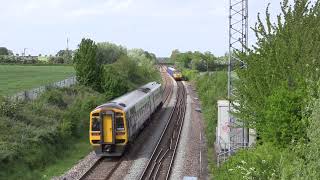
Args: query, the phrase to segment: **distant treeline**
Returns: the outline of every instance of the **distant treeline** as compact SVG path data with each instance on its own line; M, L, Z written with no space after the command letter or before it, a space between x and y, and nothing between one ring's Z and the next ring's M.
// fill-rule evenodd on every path
M70 50L59 50L55 56L50 55L50 56L40 54L36 56L26 55L28 56L24 55L19 56L19 54L15 54L10 50L5 47L0 47L0 64L72 64L72 62L74 51Z
M181 68L186 68L196 70L200 72L209 71L211 71L226 70L228 66L227 61L227 55L220 57L218 57L214 56L211 52L207 52L203 53L198 51L191 52L193 51L184 52L180 52L180 51L176 49L177 50L173 50L170 59L170 61L176 65Z

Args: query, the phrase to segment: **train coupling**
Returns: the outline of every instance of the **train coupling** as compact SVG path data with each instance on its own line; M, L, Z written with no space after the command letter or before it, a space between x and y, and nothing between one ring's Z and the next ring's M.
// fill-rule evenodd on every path
M102 147L102 152L106 152L109 153L113 151L113 149L112 145L101 145Z

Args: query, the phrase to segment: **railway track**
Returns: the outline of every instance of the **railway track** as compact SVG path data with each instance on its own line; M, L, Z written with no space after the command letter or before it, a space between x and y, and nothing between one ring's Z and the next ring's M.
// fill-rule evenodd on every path
M173 90L172 81L170 77L168 75L166 71L166 67L162 65L160 67L160 71L162 75L162 77L164 81L164 91L163 96L164 94L163 101L164 103L168 103L169 102L168 100L171 95Z
M81 180L105 180L110 179L110 178L121 163L123 161L124 157L118 158L111 158L101 157L91 168L91 169L84 174L80 179Z
M111 178L114 173L120 165L126 158L125 154L124 156L120 157L111 157L113 158L102 157L81 177L80 180L107 180ZM166 72L166 67L164 66L160 66L160 71L162 75L162 77L164 81L163 98L163 102L167 104L170 99L171 95L173 92L173 88L172 81Z
M176 103L174 108L170 115L169 120L164 129L154 151L153 152L150 159L141 176L140 175L140 180L146 180L153 179L151 180L160 179L169 179L171 171L175 157L176 151L180 137L184 119L186 107L186 91L184 86L182 82L177 82L178 88L178 94Z

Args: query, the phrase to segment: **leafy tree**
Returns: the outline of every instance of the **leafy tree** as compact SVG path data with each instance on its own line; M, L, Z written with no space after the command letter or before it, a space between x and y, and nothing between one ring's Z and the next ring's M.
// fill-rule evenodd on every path
M109 43L98 43L97 45L89 39L83 39L78 49L75 54L74 61L77 77L80 84L93 87L94 89L105 93L108 97L113 98L121 95L129 90L131 90L142 84L150 81L159 79L159 75L158 71L154 66L156 59L155 55L141 49L133 49L128 52L124 47Z
M137 73L137 66L135 62L131 60L126 56L121 56L117 62L113 64L105 65L104 67L103 82L102 84L104 91L108 97L113 98L121 95L128 91L130 89L130 85L132 82L136 82L138 79L136 75Z
M146 82L147 79L157 79L157 71L155 67L156 58L154 54L148 52L141 49L133 49L128 52L128 56L130 60L132 60L137 63L138 67L137 71L139 71L138 73L142 75L143 76L139 77L141 82Z
M226 55L222 56L216 58L216 63L219 64L228 64L229 62L228 63L229 59L229 53L225 53L225 54Z
M8 55L13 56L14 54L12 50L8 50Z
M127 51L125 47L116 45L116 44L111 43L107 42L103 42L101 43L97 43L97 61L101 64L110 64L115 62L122 56L127 54Z
M170 59L175 62L176 60L177 62L177 57L180 53L181 52L177 49L176 49L174 50L173 50L171 54Z
M143 50L144 49L132 49L128 51L128 56L139 64L141 65L142 64L146 65L145 63L147 62L152 64L150 65L154 65L154 64L156 60L156 59L155 55Z
M5 47L0 47L0 55L9 55L9 50Z
M216 66L221 66L221 64L215 64L217 59L212 53L208 51L204 53L197 51L193 52L189 51L184 53L180 53L178 50L174 50L172 53L171 58L173 58L174 59L170 59L175 62L176 65L180 68L190 68L194 70L203 71L212 71L219 68L216 68Z
M185 53L182 53L178 54L176 58L176 62L180 64L179 65L185 68L191 68L190 62L191 63L193 56L192 58L192 53L193 52L189 51Z
M206 70L209 71L209 69L214 69L216 59L218 59L210 52L208 51L204 53L203 58L204 61L206 65Z
M102 66L98 62L96 58L97 50L97 45L90 39L82 39L78 49L75 54L74 60L74 64L76 72L77 79L78 81L81 85L90 86L94 89L101 92L102 89L101 86Z
M72 63L72 57L74 53L72 50L59 50L56 55L57 58L58 56L60 60L61 58L63 59L63 63L68 63L66 64Z
M289 6L287 0L284 0L282 6L282 15L278 16L277 24L272 24L268 8L266 11L266 23L264 24L259 17L255 30L258 40L257 45L251 50L249 50L249 55L238 53L239 57L245 62L247 68L243 69L237 69L237 73L239 80L236 84L236 96L234 100L241 104L237 107L238 113L235 114L249 126L256 129L263 142L272 142L279 145L286 146L292 143L296 143L300 138L306 138L305 129L308 125L308 116L310 115L309 104L311 97L319 97L318 88L320 62L316 60L320 58L319 50L320 48L320 19L318 15L320 13L319 2L315 6L309 7L309 0L295 1L294 6Z

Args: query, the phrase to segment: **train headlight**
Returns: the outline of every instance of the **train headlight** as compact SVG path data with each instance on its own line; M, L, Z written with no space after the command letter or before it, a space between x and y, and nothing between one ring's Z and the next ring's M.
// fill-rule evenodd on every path
M92 131L100 131L100 118L93 117L92 120Z

